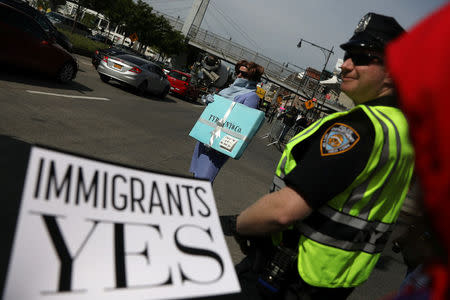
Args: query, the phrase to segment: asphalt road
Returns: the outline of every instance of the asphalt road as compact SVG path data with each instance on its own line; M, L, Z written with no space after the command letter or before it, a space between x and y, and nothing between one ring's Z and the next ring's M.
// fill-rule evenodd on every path
M113 82L107 84L103 83L87 57L79 57L80 70L75 81L67 85L59 84L39 74L24 74L20 71L0 70L0 134L12 136L25 141L53 147L109 161L146 169L189 176L188 170L195 141L187 135L203 109L202 105L187 102L169 95L164 100L150 95L138 96L130 89ZM220 215L237 213L266 193L271 182L275 168L281 153L275 146L266 146L268 140L260 138L270 129L265 123L240 160L229 160L218 175L214 184L214 193ZM367 283L356 289L349 299L379 299L397 290L403 278L406 269L400 256L392 252L389 244ZM233 261L237 262L243 257L234 241L227 238ZM392 236L398 235L398 229Z

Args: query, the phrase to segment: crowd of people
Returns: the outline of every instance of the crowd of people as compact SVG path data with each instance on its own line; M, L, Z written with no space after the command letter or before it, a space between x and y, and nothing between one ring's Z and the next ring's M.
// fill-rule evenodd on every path
M430 104L430 111L436 115L436 120L425 113L421 102L426 98L444 105L449 66L446 58L450 45L450 4L446 6L408 33L402 27L394 18L370 12L361 19L349 40L340 46L345 52L341 88L356 104L351 110L329 115L313 123L293 108L282 110L270 105L266 110L267 122L271 123L279 111L285 125L282 138L291 127L297 132L287 143L276 169L271 191L246 209L236 215L220 216L224 234L233 236L246 256L235 268L243 291L233 299L347 299L354 289L367 281L389 239L401 210L415 172L422 190L423 214L433 216L432 221L414 242L430 243L431 251L410 268L404 283L393 299L450 299L448 258L449 238L448 182L449 177L448 156L443 155L446 149L449 121L437 104ZM256 109L259 99L253 90L264 69L251 62L241 61L236 66L237 78L233 85L218 94ZM197 142L190 168L196 178L207 178L212 182L227 158ZM425 67L435 71L440 80L428 81L416 76L412 80L411 62L418 61L421 53L436 55L434 61Z

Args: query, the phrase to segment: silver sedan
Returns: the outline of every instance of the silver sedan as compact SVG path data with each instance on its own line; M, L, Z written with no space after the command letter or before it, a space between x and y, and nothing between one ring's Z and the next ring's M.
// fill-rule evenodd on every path
M161 67L149 61L139 57L127 54L123 54L115 56L104 56L100 62L97 70L102 81L107 82L112 79L119 81L121 83L132 86L138 90L139 94L143 94L148 91L162 98L166 96L170 89L170 84Z

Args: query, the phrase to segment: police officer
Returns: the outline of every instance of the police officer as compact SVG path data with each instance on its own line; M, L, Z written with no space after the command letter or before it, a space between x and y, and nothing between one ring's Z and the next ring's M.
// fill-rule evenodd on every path
M413 171L413 150L409 140L407 123L394 98L392 81L384 66L384 49L387 43L405 32L394 18L368 12L361 20L349 41L340 46L345 52L341 88L357 105L351 110L330 115L315 122L288 142L277 167L272 192L264 196L236 217L222 217L224 232L233 233L239 241L256 236L271 236L277 258L268 258L269 264L258 274L249 256L236 266L245 298L254 299L260 296L255 287L265 286L269 292L278 293L274 298L297 299L307 295L308 299L346 299L353 289L367 280L385 246L406 194ZM281 267L275 266L283 255L277 253L290 244L297 257L293 265L294 275L290 275L286 283L279 284L271 282L276 276L289 274L289 270L280 271Z

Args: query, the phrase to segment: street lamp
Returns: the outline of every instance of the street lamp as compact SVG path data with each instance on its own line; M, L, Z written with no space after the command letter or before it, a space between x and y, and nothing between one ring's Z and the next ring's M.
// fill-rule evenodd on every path
M324 55L326 60L323 68L320 75L319 80L314 90L313 94L311 98L312 99L314 98L316 94L320 84L320 80L324 72L325 70L326 72L326 67L330 58L331 54L334 54L333 49L334 49L334 45L330 50L316 44L303 39L300 39L300 40L297 45L297 48L300 48L302 46L302 42L305 42L313 46L318 48L322 51ZM326 100L323 100L322 105L322 107L325 101ZM316 107L316 109L318 109L318 105ZM318 102L316 103L319 104Z

